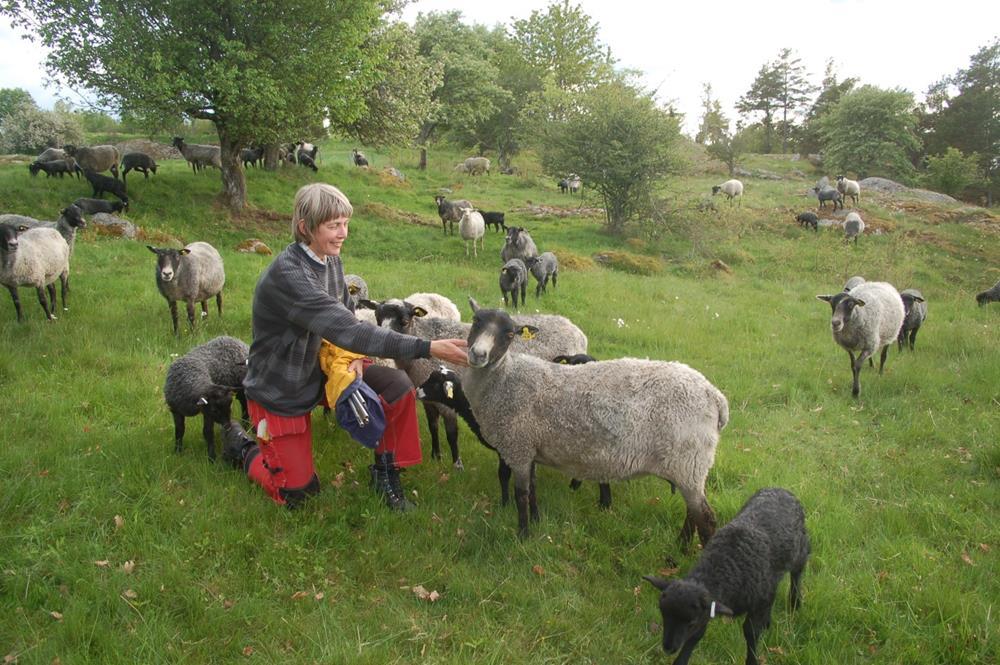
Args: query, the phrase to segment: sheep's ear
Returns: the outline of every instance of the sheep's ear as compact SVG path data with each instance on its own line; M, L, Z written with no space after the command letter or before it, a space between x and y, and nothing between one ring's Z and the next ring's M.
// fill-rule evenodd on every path
M444 384L444 388L446 396L450 399L454 399L454 381L446 381Z
M517 332L522 339L529 340L533 339L537 333L539 329L537 327L529 325L523 325Z
M662 591L666 589L670 585L669 581L659 578L651 576L643 576L643 579L648 582L656 588Z
M412 315L418 317L422 317L427 316L428 313L427 310L419 306L414 306L413 308Z
M857 298L852 298L855 303L856 306L860 306L861 307L865 306L865 302L864 301Z
M479 311L480 307L478 303L474 298L470 296L468 300L473 313Z
M924 300L922 297L913 295L915 296L911 296L914 301L919 302L924 302Z
M834 296L830 295L817 295L816 298L823 301L827 302L831 302Z
M208 405L208 403L207 399L203 396L196 401L196 406L202 407Z
M381 304L377 301L373 301L369 299L359 299L358 304L360 306L363 308L375 310Z
M180 256L184 256L188 254L190 254L191 250L190 250L186 248L179 250L178 253Z
M155 254L157 254L159 253L157 249L151 245L147 245L146 247L152 252Z
M509 270L505 267L501 269L501 274L506 274L508 271Z
M717 601L713 601L710 610L710 618L716 618L720 616L725 616L730 617L734 616L734 612L725 605Z

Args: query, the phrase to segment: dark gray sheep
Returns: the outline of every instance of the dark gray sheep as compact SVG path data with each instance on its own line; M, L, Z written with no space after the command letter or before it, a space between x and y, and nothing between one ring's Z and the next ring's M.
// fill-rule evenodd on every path
M63 159L59 159L42 162L36 161L30 164L28 168L32 176L36 176L39 171L44 171L50 177L57 175L62 178L68 173L71 175L76 174L79 179L79 168L76 162L70 157Z
M450 232L454 234L454 225L459 222L463 216L463 209L468 208L473 208L472 203L464 199L449 201L442 195L437 195L435 201L439 216L442 221L443 229L444 234Z
M843 195L834 188L829 186L821 187L818 186L813 188L813 190L817 197L819 202L819 208L823 210L827 201L832 201L834 212L839 207L843 210Z
M68 156L73 157L86 174L86 169L91 169L98 174L109 170L117 180L119 174L118 165L121 160L120 154L117 148L111 145L102 145L86 147L78 147L68 144L63 147Z
M499 284L504 304L506 307L508 304L508 294L510 294L515 310L518 306L518 293L519 291L522 304L525 302L525 296L528 271L524 262L520 259L516 258L512 258L502 267L499 276Z
M501 261L506 262L513 258L517 258L524 260L529 257L538 255L537 247L527 230L522 227L508 226L504 244L501 250Z
M977 294L976 297L977 304L981 307L990 302L1000 302L1000 280L990 288Z
M550 252L545 252L536 257L527 257L524 262L536 280L536 298L540 297L540 293L545 292L547 288L548 281L551 279L554 288L556 287L558 270L558 260L554 253Z
M125 181L128 172L133 170L144 173L144 179L148 179L150 171L155 175L157 171L157 165L154 159L150 156L141 152L129 152L124 155L121 162L122 174L122 180Z
M203 434L207 444L209 460L215 460L214 424L226 425L231 420L231 400L235 393L241 403L244 418L248 419L246 400L242 386L246 373L249 348L247 344L233 337L220 336L194 348L173 362L168 370L164 386L164 397L174 419L175 452L182 453L185 419L199 414L203 415Z
M180 151L195 173L204 168L209 166L221 169L221 150L219 146L186 143L182 137L173 137L172 145Z
M247 169L251 165L255 167L262 165L264 157L264 147L258 147L256 148L245 148L240 151L240 159L243 165L243 169Z
M355 166L362 167L369 167L369 162L366 156L355 148L352 152L352 159Z
M128 201L107 201L102 199L88 198L79 198L73 202L73 205L79 208L83 214L90 215L100 213L115 214L128 209Z
M493 226L496 232L498 232L502 229L506 232L505 213L501 212L481 212L485 223L487 227Z
M318 168L312 156L305 151L299 150L296 156L298 164L311 169L315 172L318 172Z
M225 281L225 273L222 259L217 250L206 242L194 242L182 249L156 248L147 244L147 248L157 256L156 281L158 289L169 304L174 334L178 333L177 301L185 301L189 323L193 330L194 324L194 302L201 302L202 318L208 315L207 300L214 296L216 300L219 315L222 316L222 291Z
M797 215L795 219L801 226L807 228L811 227L814 231L818 231L818 217L814 212L806 211Z
M905 289L899 293L904 305L904 318L897 341L899 350L903 350L904 345L908 344L910 350L914 351L915 339L918 331L927 317L927 304L920 291L915 289Z
M700 559L684 578L670 581L648 575L643 578L660 590L659 603L663 625L662 649L668 654L681 650L673 665L686 665L695 647L704 635L711 620L720 616L734 617L746 614L743 630L747 650L745 665L757 665L757 640L769 626L778 585L784 575L790 573L789 607L796 610L801 603L801 577L811 551L803 508L795 496L781 488L761 489L751 497L732 521L717 531L705 547Z
M89 168L84 168L84 175L93 188L93 197L98 198L103 198L103 192L109 192L118 198L127 206L129 200L127 195L126 184L122 181L100 174Z

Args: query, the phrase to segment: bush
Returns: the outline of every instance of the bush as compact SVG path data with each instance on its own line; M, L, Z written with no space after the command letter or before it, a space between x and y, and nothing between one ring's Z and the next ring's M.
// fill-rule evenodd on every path
M83 131L78 118L72 114L39 109L32 106L23 106L0 122L0 153L13 153L36 154L50 147L61 146L67 143L78 144L83 143Z
M969 187L983 182L978 169L979 156L976 152L967 156L954 147L949 147L943 155L933 156L927 156L927 170L924 180L928 188L956 197Z

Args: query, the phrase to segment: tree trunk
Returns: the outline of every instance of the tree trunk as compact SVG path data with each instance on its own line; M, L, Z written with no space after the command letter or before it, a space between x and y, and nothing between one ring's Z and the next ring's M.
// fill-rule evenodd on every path
M419 170L426 170L427 166L427 150L425 146L421 146L420 149Z
M223 203L233 212L241 212L246 203L246 182L240 159L241 143L228 136L224 129L219 128L221 155L221 169L223 189L221 196Z
M280 145L281 144L273 143L264 145L264 166L267 171L275 171L280 165L279 153Z

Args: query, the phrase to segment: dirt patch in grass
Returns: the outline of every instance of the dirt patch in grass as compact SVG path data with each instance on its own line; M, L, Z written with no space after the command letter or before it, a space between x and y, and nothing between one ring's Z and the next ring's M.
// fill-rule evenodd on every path
M364 215L395 222L399 222L425 226L437 227L439 224L439 220L432 220L416 213L400 210L384 204L376 202L368 202L360 206L359 212Z
M601 266L633 274L646 275L653 275L662 272L664 263L658 258L610 250L596 253L592 256L594 261Z
M536 204L530 203L526 206L512 209L510 212L526 215L530 215L538 218L549 217L565 218L566 217L592 217L604 215L604 210L600 208L584 207L580 206L572 207L565 207Z
M237 214L230 214L231 225L236 229L258 233L262 231L276 235L283 235L289 231L290 220L287 213L280 213L273 210L247 206Z

